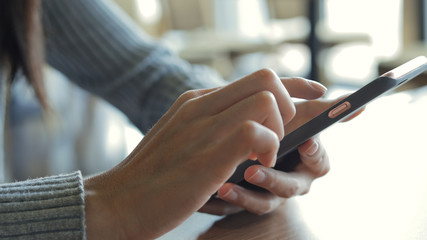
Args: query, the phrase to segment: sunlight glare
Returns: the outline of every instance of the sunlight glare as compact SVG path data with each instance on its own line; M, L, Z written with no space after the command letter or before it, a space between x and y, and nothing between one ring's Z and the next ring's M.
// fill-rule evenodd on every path
M153 24L159 21L161 17L161 12L162 10L160 4L158 0L136 0L137 6L139 11L138 12L142 22L146 24Z

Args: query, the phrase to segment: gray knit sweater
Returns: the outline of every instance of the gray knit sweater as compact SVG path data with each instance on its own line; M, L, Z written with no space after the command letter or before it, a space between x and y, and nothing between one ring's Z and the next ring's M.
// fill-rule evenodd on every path
M80 239L84 238L84 209L83 186L81 174L77 172L72 174L49 177L2 185L0 185L0 239L16 238L19 239Z
M166 48L150 39L111 2L99 0L43 0L43 23L46 34L47 62L81 87L107 100L127 115L130 120L143 132L147 131L164 113L181 93L189 89L213 87L223 83L219 77L207 68L193 66L181 60ZM0 184L0 239L85 239L84 208L84 192L81 172L20 182ZM0 87L1 92L0 111L0 126L4 126L4 87ZM2 147L0 150L0 183L8 170L3 163ZM3 128L0 128L0 135L3 135ZM5 75L0 73L0 80Z

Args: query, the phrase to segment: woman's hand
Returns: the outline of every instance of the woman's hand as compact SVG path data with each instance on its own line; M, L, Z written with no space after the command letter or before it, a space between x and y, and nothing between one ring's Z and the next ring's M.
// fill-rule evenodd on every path
M249 158L256 159L265 167L260 170L266 171L275 164L280 139L284 137L284 126L291 122L295 114L295 107L290 96L300 97L323 94L324 90L319 84L296 78L283 83L274 72L265 69L259 71L221 88L190 91L182 95L144 138L131 154L121 163L110 171L85 180L87 238L141 238L146 239L155 238L173 229L205 204L216 191L224 192L225 182L233 173L238 165ZM316 153L323 153L321 145ZM276 182L282 184L281 178ZM273 173L266 176L274 177Z
M219 189L218 194L219 198L213 198L204 206L199 211L218 215L231 214L245 210L260 215L268 213L274 210L288 199L297 195L302 195L308 192L313 181L318 178L326 174L329 170L329 166L328 157L325 150L317 137L307 141L299 147L301 162L294 171L288 173L280 171L260 165L255 165L248 168L245 173L245 179L252 184L265 188L269 192L260 192L252 191L231 183L226 183Z
M327 154L317 135L303 144L298 149L300 154L301 162L293 172L287 173L263 166L259 165L252 166L247 169L245 173L245 179L249 182L269 190L269 192L258 192L250 191L234 184L227 183L220 188L218 192L219 198L211 198L208 203L201 208L200 211L218 215L230 214L245 210L258 214L265 214L275 209L287 199L297 195L301 195L308 192L314 180L326 174L329 170L329 163ZM316 116L342 99L343 97L333 100L315 100L299 102L296 105L296 116L285 127L286 132L290 132ZM287 88L291 92L296 96L307 99L314 99L321 96L320 91L317 96L315 92L296 92L299 90L303 91L308 89L297 85L306 84L315 84L309 81L304 82L300 79L288 78L282 78L282 82ZM364 109L362 109L345 120L350 120L359 114ZM295 87L289 87L293 85L296 84Z

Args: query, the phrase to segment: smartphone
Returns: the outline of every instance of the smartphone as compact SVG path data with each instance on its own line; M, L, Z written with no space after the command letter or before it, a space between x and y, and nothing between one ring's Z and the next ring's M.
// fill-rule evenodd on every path
M424 56L419 56L382 75L352 94L318 115L301 126L288 134L281 140L277 156L277 161L274 169L287 172L291 171L297 166L300 161L298 150L298 146L335 123L350 115L358 110L374 99L386 93L407 82L427 70L427 58ZM261 163L251 160L247 160L237 167L236 171L228 181L252 190L263 190L263 189L249 183L244 180L244 172L249 166Z

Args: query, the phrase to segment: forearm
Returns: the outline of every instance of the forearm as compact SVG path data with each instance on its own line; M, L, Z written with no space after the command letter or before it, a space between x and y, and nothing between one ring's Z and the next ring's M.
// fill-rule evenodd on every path
M209 88L224 84L221 79L214 71L203 67L191 65L181 59L165 47L157 43L147 35L111 2L95 0L90 1L78 0L58 0L56 1L43 1L43 23L46 31L47 57L48 63L63 73L71 80L83 88L102 97L124 112L131 121L144 133L156 123L161 116L166 112L179 95L188 90L198 88Z
M0 238L38 239L85 239L84 193L82 176L80 172L76 172L71 174L56 176L5 184L0 185Z

